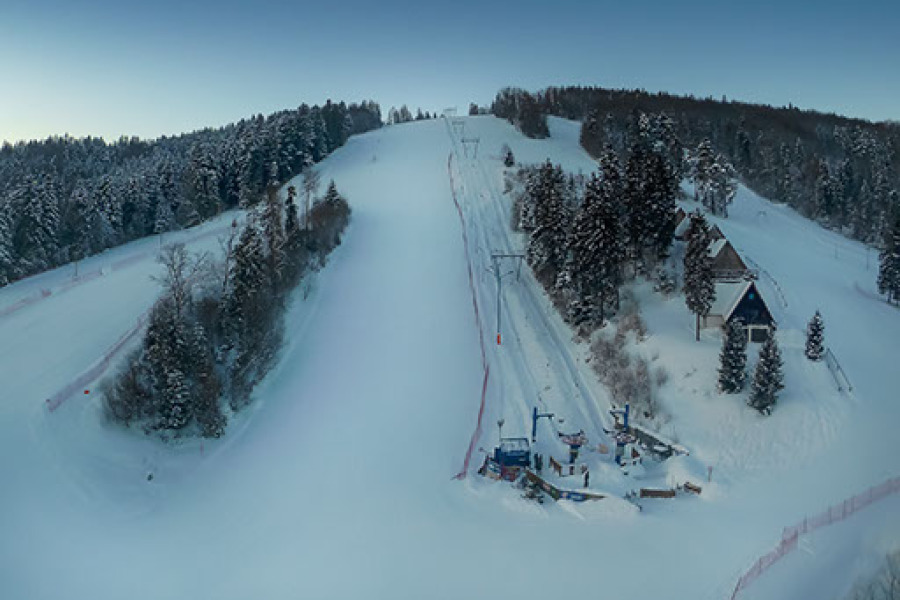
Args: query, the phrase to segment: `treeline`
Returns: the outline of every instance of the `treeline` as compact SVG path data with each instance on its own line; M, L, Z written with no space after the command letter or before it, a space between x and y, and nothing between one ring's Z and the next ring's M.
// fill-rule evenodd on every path
M106 413L113 421L164 435L218 437L224 433L228 415L247 405L253 388L272 366L282 342L284 313L289 295L308 271L319 268L330 251L340 244L342 233L350 218L350 207L331 182L325 197L314 204L305 223L301 223L293 185L283 203L272 185L264 203L249 213L247 225L238 234L235 222L224 264L212 265L189 255L183 245L167 246L160 258L165 267L164 294L151 309L147 331L141 347L130 357L126 368L104 387Z
M675 225L676 196L683 166L680 156L666 142L666 137L649 127L631 141L623 162L614 150L609 149L600 158L598 171L582 181L564 174L562 168L547 162L541 166L524 169L525 190L517 202L515 226L528 234L526 260L569 323L592 330L619 308L620 288L626 279L637 274L649 274L663 280L657 273L668 253L672 243Z
M764 197L789 204L804 215L860 241L882 245L885 231L900 212L900 127L887 123L875 123L812 111L715 100L633 90L613 90L594 87L552 87L534 94L510 87L499 92L494 101L491 112L512 122L530 137L547 137L546 114L582 121L581 143L590 154L598 158L610 146L623 157L639 130L641 113L670 121L672 131L683 148L697 148L705 139L730 162L746 185Z
M424 113L421 108L418 108L414 116L407 105L403 105L398 109L392 106L388 113L388 124L396 124L414 121L429 120L427 119L437 118L437 113L432 114L426 111Z
M99 138L52 137L45 140L3 145L0 149L0 285L85 257L137 238L194 225L229 208L253 206L265 198L268 187L278 182L284 182L343 144L349 136L382 126L380 108L374 101L348 105L329 101L323 106L307 106L256 116L223 127L149 141L124 137L110 144Z

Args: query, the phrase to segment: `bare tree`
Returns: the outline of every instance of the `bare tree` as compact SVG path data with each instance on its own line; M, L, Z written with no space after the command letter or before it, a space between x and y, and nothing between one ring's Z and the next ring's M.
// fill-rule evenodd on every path
M320 174L311 165L304 168L302 172L304 180L303 185L305 205L303 222L304 221L304 230L309 230L309 215L313 196L317 194L320 183Z
M164 274L157 279L165 288L172 297L176 313L181 315L190 297L192 280L205 261L206 255L192 257L182 242L164 246L157 260L166 268Z

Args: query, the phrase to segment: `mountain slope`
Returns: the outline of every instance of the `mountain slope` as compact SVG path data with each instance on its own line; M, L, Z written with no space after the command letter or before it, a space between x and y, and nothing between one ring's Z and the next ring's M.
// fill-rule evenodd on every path
M357 136L322 163L323 181L333 178L354 207L352 226L305 301L298 298L290 310L281 361L255 392L255 402L221 441L168 446L102 425L94 396L75 396L50 414L42 400L96 359L152 301L157 286L146 278L152 267L117 280L114 273L0 318L1 376L12 391L0 404L0 472L5 475L0 507L0 578L5 598L360 598L544 597L561 593L716 598L727 595L741 571L778 539L782 527L898 470L890 433L900 411L887 388L900 316L875 300L862 253L787 211L743 191L722 231L777 280L789 303L778 316L787 341L817 305L826 317L826 336L856 386L855 397L829 397L825 409L845 401L850 409L822 413L810 396L791 389L768 423L736 401L695 396L674 385L667 390L682 444L697 451L667 468L701 473L717 439L703 404L717 401L731 428L751 440L754 430L790 431L792 409L819 416L836 429L824 439L791 442L803 452L761 462L739 460L717 467L714 484L699 498L647 505L642 515L615 498L584 505L527 503L516 489L476 477L455 481L477 417L483 376L454 189L464 211L492 378L481 437L476 442L475 465L496 440L495 419L505 417L504 435L526 435L535 394L566 417L565 427L585 427L595 444L610 399L587 370L582 352L528 275L504 282L504 345L493 344L495 294L489 256L495 250L516 250L521 240L505 231L508 198L501 193L500 144L509 143L520 162L559 161L570 170L590 171L594 164L578 145L576 124L551 118L551 139L526 140L498 118L466 118L465 135L482 139L477 161L461 153L459 136L442 120L403 124ZM691 318L677 298L667 303L646 296L652 343L673 351L683 336L692 348ZM718 350L712 333L701 343L698 356ZM840 242L838 258L810 248ZM552 431L543 420L538 438L550 445ZM61 319L63 311L82 306L92 309ZM662 352L674 373L683 363ZM19 282L3 293L28 295ZM792 365L795 381L802 387L801 366ZM777 449L746 445L763 454ZM608 485L599 474L591 485ZM612 472L609 485L623 485Z

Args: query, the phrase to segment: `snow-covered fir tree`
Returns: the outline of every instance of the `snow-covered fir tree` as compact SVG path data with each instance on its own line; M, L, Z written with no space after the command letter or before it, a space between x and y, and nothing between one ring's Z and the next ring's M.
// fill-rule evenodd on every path
M574 284L576 300L571 317L577 322L584 318L593 320L595 311L601 323L605 320L607 306L618 290L623 251L620 217L614 199L620 186L618 170L614 154L611 158L604 156L604 181L596 174L592 175L585 188L583 201L575 217L572 231L569 241L569 278Z
M0 203L0 286L6 285L7 283L15 278L15 264L13 258L12 241L11 220L8 214L7 205Z
M704 200L707 196L712 177L712 172L715 161L715 157L710 140L707 138L700 143L691 161L691 179L694 186L694 199L706 206L707 202Z
M537 197L534 202L533 212L535 227L529 238L526 257L537 277L545 286L552 287L564 264L566 257L566 244L568 232L568 217L565 205L565 180L561 167L554 167L549 161L541 168L537 190Z
M297 190L294 185L289 185L287 189L287 196L285 202L285 237L289 242L299 234L300 229L300 225L298 209L296 202Z
M877 281L879 292L886 295L889 302L900 301L900 213L894 220L893 226L885 233L883 247L880 253L879 270Z
M766 415L770 414L778 399L778 394L784 387L783 363L780 350L777 344L775 333L772 332L761 347L757 364L754 374L748 405Z
M595 218L597 229L596 240L600 261L597 266L600 279L597 290L597 306L600 310L600 319L605 318L607 305L612 301L614 309L619 309L619 289L622 283L623 269L626 253L621 211L619 203L623 186L621 167L616 153L610 149L600 158L600 181Z
M214 155L214 149L211 144L205 143L195 145L191 152L190 160L186 174L188 189L188 201L192 203L199 216L204 219L214 216L219 211L221 192L219 179L220 175L217 165L219 161Z
M706 203L712 214L724 217L728 217L728 207L732 202L735 196L737 188L733 167L722 155L718 155L711 169L708 186L706 192Z
M645 243L651 251L649 258L650 262L655 262L666 257L672 243L675 225L673 217L676 210L676 198L679 182L666 157L658 151L652 151L648 157L646 165L647 171L647 181L645 190L648 197L646 223L647 227Z
M647 242L649 227L648 221L651 217L649 196L647 192L648 180L648 158L649 152L644 142L640 141L633 144L629 152L625 167L622 203L625 208L625 232L628 257L635 267L642 262L644 248Z
M744 389L747 377L746 370L747 357L746 350L748 341L747 334L742 321L738 319L734 319L725 326L725 334L723 340L723 345L720 355L720 365L718 371L718 388L721 392L731 394L738 393Z
M186 426L190 420L189 405L190 392L183 372L175 365L166 371L166 383L162 397L160 409L160 419L159 429L178 430Z
M269 189L262 217L262 231L266 246L267 262L267 274L272 292L276 297L280 292L282 275L285 263L285 237L282 214L282 204L279 198L277 189L273 185Z
M806 338L805 354L810 360L817 361L822 360L825 354L824 337L824 322L818 309L807 325Z
M710 241L709 228L706 220L698 210L690 215L691 220L687 232L687 246L684 259L684 288L685 298L688 309L696 315L696 338L699 342L700 319L706 317L715 299L715 287L712 270L711 261L708 250Z

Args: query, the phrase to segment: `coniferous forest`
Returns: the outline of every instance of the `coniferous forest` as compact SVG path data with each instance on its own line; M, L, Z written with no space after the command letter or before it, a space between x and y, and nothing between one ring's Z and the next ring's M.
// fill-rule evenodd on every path
M99 138L52 137L44 140L2 145L0 149L0 286L141 237L194 225L227 209L253 206L265 199L268 186L285 181L329 154L350 136L382 126L380 107L374 102L349 104L328 102L323 106L302 106L264 116L260 114L228 125L150 141L124 137L110 144Z
M658 129L660 137L694 158L710 150L721 155L746 185L764 197L790 205L801 214L857 240L883 247L886 233L900 213L900 126L894 123L877 123L817 112L744 103L633 90L614 90L595 87L552 87L533 94L519 89L507 88L497 94L491 112L512 122L530 137L547 137L547 114L582 121L581 142L586 151L599 158L608 147L623 157L642 132L641 115ZM707 148L700 148L705 139L709 141Z
M324 198L318 199L302 219L295 201L297 190L290 185L283 201L275 185L269 187L265 200L249 211L247 224L239 231L235 220L224 263L208 263L203 257L191 256L182 244L165 247L159 259L164 267L163 294L150 310L147 330L140 347L131 355L127 365L103 386L106 412L111 421L167 436L188 436L219 437L224 433L229 415L249 404L252 390L274 364L284 336L283 318L292 292L306 275L322 266L328 254L339 244L350 217L350 206L331 181Z

